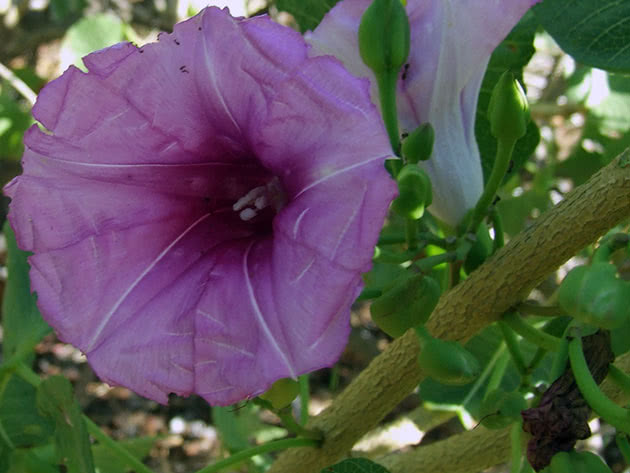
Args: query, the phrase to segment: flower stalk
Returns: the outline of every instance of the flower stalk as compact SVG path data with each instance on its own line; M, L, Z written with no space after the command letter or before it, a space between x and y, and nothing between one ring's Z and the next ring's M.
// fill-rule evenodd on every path
M548 334L543 331L536 328L526 322L518 315L514 312L507 312L503 317L503 322L509 326L512 330L522 337L534 344L549 351L556 352L560 351L561 339Z
M593 410L603 419L607 422L623 432L630 433L630 412L615 403L603 393L593 378L588 367L583 351L582 340L580 336L576 336L569 342L568 351L572 370L578 387L584 398Z

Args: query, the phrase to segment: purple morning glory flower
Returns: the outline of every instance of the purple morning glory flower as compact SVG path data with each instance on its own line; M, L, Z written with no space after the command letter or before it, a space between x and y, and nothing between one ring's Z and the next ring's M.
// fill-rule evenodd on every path
M85 57L88 74L72 67L43 90L32 112L48 131L33 126L25 135L24 172L4 189L12 199L9 218L22 248L33 252L31 278L41 312L62 339L82 349L97 374L108 383L126 386L149 398L166 403L168 393L199 394L212 404L225 405L262 393L278 378L292 377L335 363L345 345L349 329L349 308L361 288L361 273L370 269L374 246L396 187L382 167L391 150L378 112L370 100L368 81L352 77L335 57L309 58L301 35L264 17L234 19L225 11L210 7L148 46L120 44Z
M404 69L398 84L398 98L399 124L401 133L408 133L424 122L430 122L435 130L434 156L428 161L421 163L431 178L433 187L433 203L428 210L450 225L456 225L468 210L474 207L483 190L483 179L479 153L474 132L474 121L480 87L491 53L523 15L538 0L408 0L406 7L410 22L411 45L408 66ZM372 0L343 0L328 13L314 32L307 34L307 41L313 45L312 54L334 54L357 76L373 78L372 72L363 64L359 55L357 35L361 16ZM378 94L374 84L372 96L377 100Z

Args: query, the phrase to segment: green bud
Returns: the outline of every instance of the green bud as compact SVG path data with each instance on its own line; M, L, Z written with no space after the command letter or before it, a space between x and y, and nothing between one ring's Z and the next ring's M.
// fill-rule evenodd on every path
M416 164L420 161L428 160L431 156L434 142L434 130L430 123L424 123L417 128L410 134L406 137L402 143L402 154L406 161L410 163Z
M426 330L420 329L415 329L420 337L421 350L418 357L418 361L423 372L437 381L444 384L451 385L463 385L472 382L479 374L481 370L479 363L472 353L471 353L458 343L453 341L445 341L430 336Z
M364 63L378 75L384 71L399 70L406 61L409 51L410 35L409 22L405 9L400 0L374 0L364 13L358 31L360 55Z
M441 293L441 289L438 283L432 278L421 274L411 275L406 274L396 279L390 287L385 289L384 293L371 304L370 310L373 321L379 328L392 337L398 337L405 333L408 329L425 323L436 306Z
M486 396L481 405L480 414L482 418L481 422L486 428L493 429L501 429L520 419L521 411L527 409L527 403L524 398L522 393L517 391L507 392L500 388L492 391Z
M603 462L601 458L591 452L585 451L578 452L574 450L567 452L559 452L554 455L549 466L542 470L542 473L612 473L609 467Z
M524 92L522 88L511 72L507 71L501 77L492 92L488 109L488 117L490 122L492 135L500 140L504 140L508 142L514 142L525 135L528 122L530 118L528 103Z
M476 233L476 240L473 244L466 257L464 264L465 271L469 274L484 262L486 259L492 252L493 242L490 236L488 228L485 224L481 223L479 226Z
M259 396L262 399L271 403L274 409L278 410L288 406L296 398L299 393L299 386L298 382L290 378L282 378L273 383L269 390Z
M630 283L617 278L615 265L604 262L596 262L589 266L580 266L570 271L562 282L558 292L558 303L567 313L580 321L606 329L616 329L630 319Z
M397 181L399 190L399 195L392 204L392 209L400 215L406 218L417 220L423 216L425 207L431 204L432 200L432 192L430 180L426 172L414 164L407 164L402 168L397 177Z

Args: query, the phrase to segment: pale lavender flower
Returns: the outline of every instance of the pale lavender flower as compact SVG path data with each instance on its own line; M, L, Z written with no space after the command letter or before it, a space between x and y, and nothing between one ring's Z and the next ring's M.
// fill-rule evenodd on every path
M31 278L41 312L60 337L83 350L96 373L110 384L126 386L147 397L166 403L168 393L200 394L212 404L226 405L264 392L277 378L292 377L335 363L345 345L349 329L349 308L362 286L361 273L370 269L374 246L396 188L382 166L391 151L378 112L370 100L368 81L352 77L335 57L308 58L307 46L299 34L266 18L234 19L226 11L210 8L161 36L159 42L138 48L130 44L120 44L85 57L88 74L72 67L43 90L32 112L48 131L33 127L25 134L24 172L4 189L12 199L9 217L21 248L33 252Z
M483 190L483 179L479 153L474 132L474 123L479 90L491 53L523 15L538 0L408 0L406 7L410 22L411 44L408 66L404 68L398 86L398 99L400 134L412 132L422 122L431 122L435 131L434 155L430 160L421 164L429 174L433 187L433 204L428 208L432 213L451 225L457 224L467 211L475 205ZM342 0L326 16L314 32L307 34L307 41L314 46L310 54L334 54L357 76L373 78L372 72L363 64L359 55L357 34L361 16L372 0ZM376 102L378 96L375 84L371 93Z

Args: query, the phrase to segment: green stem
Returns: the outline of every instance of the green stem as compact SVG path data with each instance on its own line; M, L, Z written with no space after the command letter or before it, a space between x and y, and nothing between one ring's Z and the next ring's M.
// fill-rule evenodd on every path
M625 392L630 393L630 376L622 371L613 364L609 364L609 371L608 375L618 386L622 388Z
M377 75L377 80L379 92L382 116L390 141L391 146L394 154L400 157L400 143L397 112L396 97L396 87L398 76L398 70L389 70Z
M123 462L137 473L153 473L153 471L142 463L138 458L133 455L125 448L102 431L101 428L85 415L82 415L83 419L91 436L108 449Z
M626 464L630 464L630 444L627 437L627 434L623 433L618 433L615 439L617 445L625 460Z
M615 403L602 392L590 373L583 351L582 341L581 337L575 337L569 343L569 358L576 383L585 400L594 411L604 420L618 429L626 433L630 432L630 412Z
M220 471L229 467L233 467L249 459L254 456L274 451L295 447L319 447L319 442L313 439L297 438L283 439L270 442L238 452L225 459L203 468L195 473L214 473Z
M420 260L416 263L416 267L423 272L427 272L437 265L454 261L456 258L455 252L446 252L440 254L427 257Z
M473 211L473 216L467 231L473 234L486 215L496 193L499 188L508 168L513 149L516 141L509 142L499 139L497 142L497 150L492 172L486 184L483 192Z
M536 345L549 351L555 352L559 351L562 340L534 327L526 322L518 315L514 312L507 312L502 319L511 329L525 339Z
M427 244L431 245L436 246L443 249L450 249L453 245L448 242L445 238L441 238L430 232L425 231L421 231L418 235L419 240Z
M456 258L449 266L449 270L448 274L449 280L448 284L449 284L448 288L452 288L459 284L461 275L461 268L464 263Z
M333 392L337 390L339 385L339 365L335 363L330 370L329 391Z
M489 394L500 386L502 380L508 365L510 359L509 355L505 354L502 356L500 356L495 365L491 376L486 387L484 398L485 399ZM503 354L505 350L503 343L499 350L497 350L497 354Z
M522 461L522 446L521 442L522 434L522 422L518 421L513 424L510 431L511 447L511 452L510 473L520 473Z
M549 382L553 382L563 374L566 368L568 357L568 339L566 335L561 339L561 343L558 351L557 351L551 366Z
M502 344L494 354L487 364L482 372L476 380L464 399L462 401L460 405L467 409L470 403L481 388L485 384L485 380L489 377L492 377L488 382L488 386L492 383L496 372L497 365L502 364L504 360L509 360L507 356L502 356L505 349ZM488 394L487 387L484 397ZM501 379L499 377L498 383L500 384Z
M406 235L381 235L378 240L377 246L381 246L398 244L402 244L406 242Z
M565 311L559 306L540 306L540 305L528 302L523 302L515 306L515 310L523 314L535 315L544 316L558 316L567 315Z
M627 247L629 242L630 237L624 233L615 233L617 234L610 235L604 238L603 241L593 255L592 262L608 262L615 251Z
M320 431L316 431L308 429L297 423L292 414L290 405L283 409L275 411L276 415L280 418L284 426L291 432L297 435L297 436L309 439L313 439L319 441L323 440L323 435Z
M407 246L410 251L415 251L418 247L417 228L417 224L416 220L410 219L406 219L405 225L406 231L406 238Z
M496 208L493 208L490 214L490 217L494 231L493 250L493 254L499 249L503 247L505 243L503 226L502 219L499 213Z
M82 415L84 421L90 434L119 458L126 465L132 468L138 473L155 473L147 467L120 444L112 439L100 429L101 428L97 425L86 416ZM42 381L40 377L24 364L19 364L15 369L16 374L33 386L38 387Z
M356 301L360 301L372 299L376 299L382 295L382 291L381 290L373 289L364 289L357 298Z
M33 90L23 81L10 69L4 65L5 64L0 63L0 78L4 79L21 95L25 98L31 107L34 105L37 96Z
M524 378L527 376L527 369L515 335L511 328L504 322L500 320L498 321L498 325L503 335L504 340L514 363L520 375Z
M300 424L305 425L309 418L310 391L309 380L309 373L298 377L299 386L300 406Z
M548 350L539 347L530 361L527 367L528 373L533 373L548 352ZM559 339L559 346L563 345L562 344L561 339Z
M38 387L42 382L41 378L28 367L25 364L21 363L15 366L15 373L34 387Z

